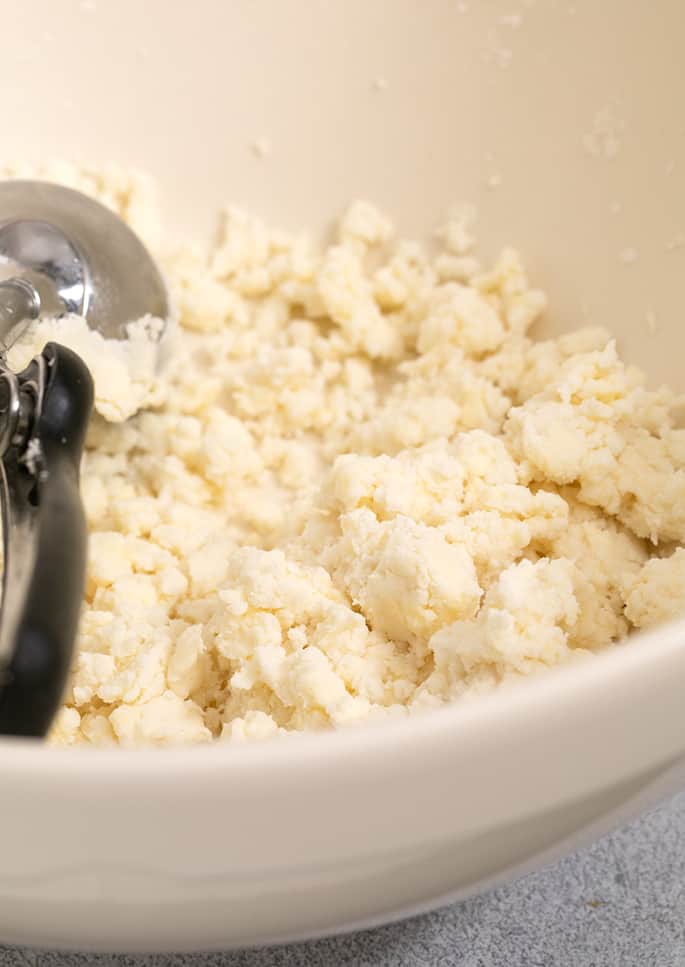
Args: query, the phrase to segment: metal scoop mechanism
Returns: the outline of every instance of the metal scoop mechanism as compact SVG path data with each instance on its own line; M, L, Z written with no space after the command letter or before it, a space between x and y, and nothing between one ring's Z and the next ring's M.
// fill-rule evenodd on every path
M170 312L166 288L156 265L138 237L115 213L79 192L44 182L12 180L0 183L0 503L2 514L4 559L0 613L0 734L39 736L46 734L62 697L73 654L85 578L87 533L79 489L79 468L93 401L93 383L89 370L79 356L65 347L51 342L18 374L7 367L7 352L33 319L75 313L84 317L90 327L111 339L125 339L127 324L148 314L167 321Z

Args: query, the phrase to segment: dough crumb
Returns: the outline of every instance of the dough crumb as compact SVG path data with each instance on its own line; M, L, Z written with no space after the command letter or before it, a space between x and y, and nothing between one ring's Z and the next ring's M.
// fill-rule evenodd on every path
M636 628L645 628L681 615L685 612L685 549L677 548L669 557L652 559L646 562L638 574L628 585L625 592L625 615Z
M256 158L263 159L269 156L272 151L272 146L270 140L267 138L262 136L251 142L250 149Z

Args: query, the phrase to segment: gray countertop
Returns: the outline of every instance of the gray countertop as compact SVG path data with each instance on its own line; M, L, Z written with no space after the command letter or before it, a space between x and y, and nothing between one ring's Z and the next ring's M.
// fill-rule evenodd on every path
M685 791L645 816L559 863L463 903L403 923L350 936L257 951L204 955L164 955L140 957L54 953L0 948L0 967L207 967L620 967L685 967Z

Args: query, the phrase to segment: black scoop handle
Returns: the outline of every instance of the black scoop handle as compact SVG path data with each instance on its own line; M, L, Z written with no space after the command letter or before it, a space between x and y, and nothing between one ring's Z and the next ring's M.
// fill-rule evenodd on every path
M50 342L43 351L46 373L42 407L32 436L38 443L42 464L38 478L19 463L12 468L18 480L21 498L33 505L32 531L35 549L33 569L19 614L12 657L0 674L0 733L21 736L42 736L47 732L62 699L72 658L84 588L87 544L86 523L79 490L79 468L93 402L93 382L89 371L79 356L62 346Z

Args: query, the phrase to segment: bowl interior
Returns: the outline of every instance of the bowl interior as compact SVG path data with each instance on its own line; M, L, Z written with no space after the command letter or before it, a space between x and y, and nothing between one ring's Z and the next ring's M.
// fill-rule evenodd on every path
M0 82L5 92L2 161L32 162L59 157L92 165L113 161L146 169L158 177L165 220L171 235L209 235L219 206L230 200L288 228L308 227L324 233L347 202L359 196L374 201L395 218L399 232L427 236L452 204L467 201L477 206L480 248L490 258L506 243L519 247L536 283L547 290L550 302L541 335L592 323L614 330L623 354L644 366L652 380L682 385L682 279L685 266L685 124L681 110L683 83L680 51L674 41L685 30L685 6L678 0L663 0L658 4L627 4L621 0L502 0L411 3L407 0L351 0L328 4L275 3L270 0L195 0L191 23L187 5L158 1L63 0L58 9L48 0L13 6L6 22Z

